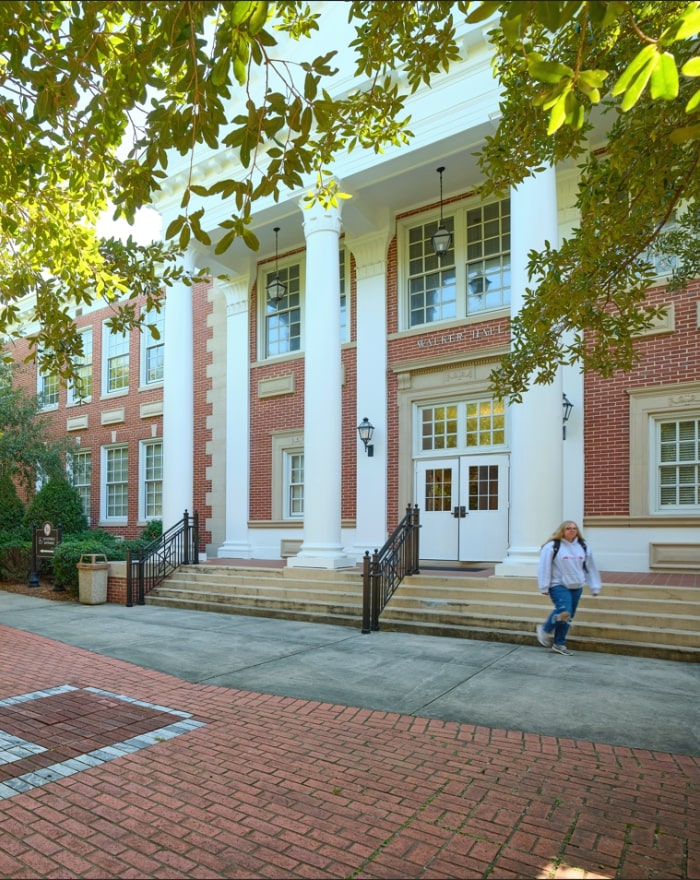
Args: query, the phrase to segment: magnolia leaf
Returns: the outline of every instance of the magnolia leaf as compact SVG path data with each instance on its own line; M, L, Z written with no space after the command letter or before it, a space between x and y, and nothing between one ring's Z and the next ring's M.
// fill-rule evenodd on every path
M696 77L700 76L700 57L694 57L686 62L681 69L682 74L689 77Z
M658 62L654 68L651 77L651 86L650 91L652 99L672 100L678 95L679 89L679 80L675 57L669 52L665 52L659 56Z

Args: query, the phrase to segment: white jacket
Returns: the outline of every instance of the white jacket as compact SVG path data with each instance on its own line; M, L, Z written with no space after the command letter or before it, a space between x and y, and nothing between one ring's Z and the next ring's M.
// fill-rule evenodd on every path
M573 544L561 538L558 554L553 559L554 547L554 540L547 542L541 549L538 568L538 584L541 593L546 595L552 585L563 585L570 589L577 589L587 585L594 596L599 594L601 587L601 578L589 547L585 550L577 539Z

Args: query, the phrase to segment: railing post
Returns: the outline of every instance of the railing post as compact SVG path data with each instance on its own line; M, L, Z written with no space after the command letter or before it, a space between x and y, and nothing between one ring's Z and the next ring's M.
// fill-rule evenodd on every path
M126 559L126 607L133 607L133 584L131 550L127 548Z
M413 509L412 524L412 541L411 545L413 554L412 559L412 573L416 574L420 573L419 563L420 555L419 551L420 543L420 513L418 505L416 504Z
M189 564L190 535L190 528L188 511L185 509L183 518L184 528L184 537L183 560L184 564Z
M380 600L380 596L381 590L379 581L381 574L379 563L379 554L376 548L372 556L370 580L371 582L371 628L374 632L379 630Z
M145 605L144 571L143 549L139 547L138 554L138 569L139 573L138 582L138 605Z
M198 512L195 510L193 521L193 542L192 546L193 554L193 564L199 564L199 519Z
M369 551L366 551L363 558L363 599L362 622L362 627L361 632L368 635L371 631L371 589L370 566L370 556Z

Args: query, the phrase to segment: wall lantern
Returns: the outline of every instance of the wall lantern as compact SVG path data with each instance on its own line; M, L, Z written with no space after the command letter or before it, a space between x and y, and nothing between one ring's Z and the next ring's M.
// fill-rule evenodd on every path
M368 457L373 457L373 445L370 441L372 440L374 429L374 427L366 416L363 419L357 427L358 434L364 445Z
M435 254L440 258L444 256L449 250L452 240L452 234L443 226L443 173L446 167L442 166L436 169L440 176L440 220L438 228L435 233L431 236L432 246Z
M562 394L562 398L563 414L562 418L563 420L563 439L566 440L566 424L569 419L572 410L574 405L567 398L566 394Z
M279 279L278 268L278 235L280 228L275 226L274 230L275 234L275 273L266 286L266 290L269 301L276 306L280 303L285 296L287 291L286 285Z

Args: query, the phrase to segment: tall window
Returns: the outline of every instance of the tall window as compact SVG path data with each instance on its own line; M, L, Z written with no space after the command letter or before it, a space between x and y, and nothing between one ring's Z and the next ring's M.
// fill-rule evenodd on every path
M441 259L434 254L431 237L438 227L437 220L411 228L408 232L408 294L409 326L413 327L438 321L451 319L457 317L457 302L455 256L453 245ZM454 243L454 218L446 217L443 225L452 233Z
M284 476L285 494L284 517L292 519L297 518L302 518L304 513L304 452L286 452L285 457L285 472Z
M472 203L467 208L443 219L443 224L452 234L452 243L447 253L440 259L434 254L431 237L437 228L437 220L406 228L405 237L405 258L402 262L406 280L406 309L404 323L408 329L508 307L510 300L510 200L505 199L487 204Z
M347 324L348 317L347 312L346 281L346 252L344 248L341 248L339 261L340 289L340 334L341 342L346 342L349 338L349 332Z
M164 342L165 320L164 308L159 312L151 311L146 314L146 322L148 326L144 327L141 335L142 341L142 373L141 380L143 385L147 385L162 382L164 375ZM156 334L154 337L152 327L156 330Z
M125 333L112 333L105 323L103 329L104 371L103 370L104 379L103 383L104 393L110 393L129 390L129 336Z
M676 420L658 422L657 427L657 502L659 510L670 512L679 511L696 512L700 507L700 418L685 418Z
M142 444L141 455L142 481L142 509L140 516L144 519L156 519L162 517L163 465L163 453L162 440L145 442Z
M117 519L126 520L128 516L128 449L125 445L118 447L111 447L104 450L104 463L103 470L104 490L103 494L104 502L104 519L109 520Z
M75 364L76 378L69 383L67 395L68 404L73 404L90 400L92 396L93 370L93 335L92 328L88 328L81 332L81 338L83 350L82 357Z
M57 374L40 372L38 375L38 395L40 407L44 409L55 408L58 406L59 398L59 378Z
M72 453L69 458L70 480L80 497L84 513L90 523L91 505L92 453L88 450L81 450Z
M510 301L510 204L509 199L468 209L466 216L466 241L467 314L504 307Z
M300 266L299 263L280 267L277 273L280 281L286 285L286 295L277 305L266 299L265 328L265 356L269 357L299 351L301 346L301 289ZM276 273L274 269L264 275L264 288Z

